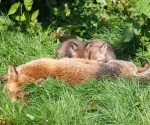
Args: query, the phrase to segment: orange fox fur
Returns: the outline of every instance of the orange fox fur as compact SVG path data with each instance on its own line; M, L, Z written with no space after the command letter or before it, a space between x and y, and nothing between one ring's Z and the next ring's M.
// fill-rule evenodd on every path
M69 84L73 84L80 83L87 80L91 78L94 78L100 80L102 76L112 77L117 76L128 78L133 77L138 77L142 79L148 79L150 75L150 68L149 68L145 71L141 73L138 73L138 68L131 62L115 60L113 60L108 63L100 63L96 61L92 60L87 60L75 58L68 58L56 59L46 58L43 58L35 60L26 63L22 65L21 65L16 68L11 64L8 69L8 74L5 75L0 77L0 81L4 80L8 80L5 87L3 88L9 92L10 97L13 102L19 97L19 98L24 99L27 95L23 90L22 92L21 87L25 84L32 82L33 82L37 83L42 81L48 77L49 76L52 78L57 78L61 80L63 80L69 83Z

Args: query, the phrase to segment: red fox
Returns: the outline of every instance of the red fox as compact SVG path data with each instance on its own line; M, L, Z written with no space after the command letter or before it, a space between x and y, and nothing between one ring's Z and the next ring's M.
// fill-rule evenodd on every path
M102 62L110 62L108 61L116 59L116 55L114 51L110 45L111 44L109 44L106 42L100 39L95 39L90 42L86 44L86 48L88 51L90 56L89 59L92 60L98 60Z
M70 40L65 41L59 45L56 51L56 52L55 56L57 57L61 57L62 59L62 57L77 58L89 58L85 55L83 55L87 53L84 52L85 48L84 50L85 46L84 43L79 41L80 40L74 39L68 39Z
M115 60L113 60L108 63L100 63L96 61L92 60L79 59L75 58L68 58L56 59L46 58L43 58L35 60L28 62L15 68L14 65L10 64L8 70L8 74L0 77L0 81L6 79L8 80L4 88L9 93L10 97L13 102L17 100L17 98L21 98L22 100L28 95L23 91L21 89L22 86L31 82L38 83L46 79L48 76L52 78L58 78L59 80L63 80L67 82L69 84L79 84L83 82L92 78L94 78L98 80L100 80L102 76L109 77L114 77L116 76L128 78L132 77L136 77L140 79L148 79L150 76L150 68L149 68L141 73L138 73L138 68L131 62Z

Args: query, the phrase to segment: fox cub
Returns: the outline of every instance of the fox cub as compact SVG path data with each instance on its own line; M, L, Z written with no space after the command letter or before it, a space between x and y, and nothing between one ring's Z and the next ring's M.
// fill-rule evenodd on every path
M43 58L35 60L28 62L15 68L14 64L10 64L8 70L8 74L4 75L0 77L0 81L7 80L7 82L4 88L9 94L10 97L13 102L17 100L17 98L21 98L22 100L28 95L23 91L20 88L26 84L33 82L37 84L38 83L46 79L48 76L55 79L56 77L57 79L66 81L69 84L79 84L83 82L92 78L94 78L100 80L102 76L109 77L114 77L116 76L128 78L132 77L136 77L140 79L148 79L150 75L150 68L146 69L145 70L144 68L142 73L138 73L138 68L131 62L115 60L113 60L108 63L100 63L96 61L92 60L87 60L75 58L68 58L56 59L47 58Z
M111 61L109 60L113 60L116 59L116 55L113 49L110 44L100 39L95 39L86 44L86 48L88 51L89 55L89 59L92 60L97 60L105 63Z
M108 45L108 43L104 41L99 39L95 39L87 43L80 42L79 40L75 39L70 39L66 41L65 41L59 45L56 51L56 57L60 57L63 58L61 57L78 58L82 58L92 60L98 60L100 62L107 62L111 60L116 59L116 55L114 51L110 45L109 43Z
M74 58L87 58L86 55L83 55L87 53L84 52L84 47L85 47L84 43L79 41L80 40L74 39L70 39L68 40L67 40L60 44L57 49L55 55L55 57L59 57L61 58L65 57Z

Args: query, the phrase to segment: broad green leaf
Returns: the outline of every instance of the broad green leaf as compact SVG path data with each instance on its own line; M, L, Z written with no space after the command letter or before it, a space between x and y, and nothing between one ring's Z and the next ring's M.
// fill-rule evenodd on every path
M39 10L37 10L33 12L31 16L31 21L34 21L37 17L39 13Z
M145 25L141 27L141 33L142 33L144 37L150 38L150 34L149 36L150 32L150 27L147 25Z
M16 2L18 3L14 3L9 10L8 15L14 14L17 10L20 4L20 2Z
M133 30L135 34L136 35L140 35L141 31L141 28L139 24L135 22L134 22L133 26Z
M149 41L150 39L150 38L149 38L145 36L143 36L144 41Z
M20 15L22 16L18 15L12 15L13 18L18 21L22 21L21 22L26 20L26 18L24 14Z
M32 8L33 0L24 0L24 4L27 11L30 11Z
M139 0L136 5L137 5L137 10L141 13L143 13L150 18L150 8L149 4L150 6L150 1L148 0Z
M124 30L124 35L123 33L124 38L124 42L129 42L133 37L134 36L133 29L132 27L126 27Z

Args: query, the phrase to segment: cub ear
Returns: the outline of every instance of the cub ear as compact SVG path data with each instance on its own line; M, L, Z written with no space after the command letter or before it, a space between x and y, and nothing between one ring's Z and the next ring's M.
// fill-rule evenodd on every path
M16 81L18 77L18 74L14 65L12 64L10 64L8 70L8 81Z
M76 51L78 47L78 45L72 42L70 44L70 49L74 49L72 50Z
M93 47L92 43L90 42L85 44L86 48L88 51L92 51Z
M101 53L106 54L107 48L108 47L106 43L104 43L100 48L100 52L103 52Z

